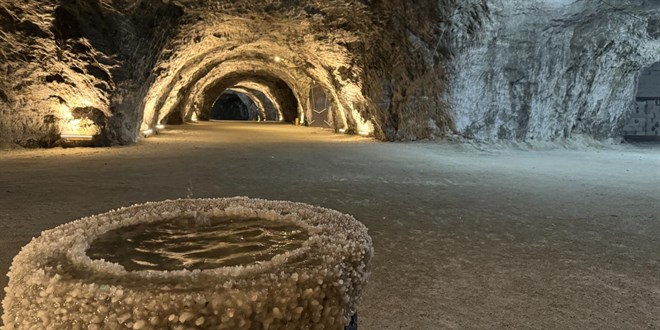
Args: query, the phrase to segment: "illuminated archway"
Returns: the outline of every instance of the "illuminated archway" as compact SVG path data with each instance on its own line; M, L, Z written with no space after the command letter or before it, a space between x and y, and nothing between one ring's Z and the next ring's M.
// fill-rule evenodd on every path
M362 87L357 75L345 75L343 70L352 66L351 55L344 46L323 38L308 38L292 44L295 35L304 35L309 26L269 20L257 31L251 31L256 27L239 20L233 26L247 29L246 34L255 33L253 41L239 43L225 35L200 36L184 53L182 47L177 55L167 55L182 58L169 61L168 66L152 84L145 103L142 129L147 129L160 122L170 114L180 114L183 121L190 121L194 114L201 114L200 109L207 109L206 102L207 94L217 97L220 91L209 92L209 86L224 85L217 88L232 88L247 87L271 101L273 108L278 111L279 119L293 122L297 118L301 124L306 125L306 118L311 117L312 113L309 97L313 85L321 86L333 105L334 129L341 131L350 130L354 131L363 130L367 122L357 112L365 108L367 102L362 93ZM296 99L295 116L290 115L279 99L292 99L287 96L277 95L283 88L265 84L254 76L282 80ZM245 79L232 85L221 82L234 75L241 75ZM224 29L231 21L223 21L216 31ZM272 29L260 30L269 25ZM207 26L202 34L209 31Z
M250 82L237 84L236 86L229 89L246 95L256 104L260 112L260 120L265 121L278 121L281 117L281 111L277 109L273 100L273 96L267 93L267 88L264 86L258 86L254 88L246 87L250 84Z
M242 93L227 89L217 98L212 107L208 113L208 118L211 120L227 120L250 121L258 121L261 119L259 106L248 96Z

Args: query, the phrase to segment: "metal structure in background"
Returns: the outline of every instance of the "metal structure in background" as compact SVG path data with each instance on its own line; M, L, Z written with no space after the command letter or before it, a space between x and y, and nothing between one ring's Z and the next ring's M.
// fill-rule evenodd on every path
M311 112L307 120L307 125L313 127L334 128L334 114L332 101L327 96L321 85L315 82L314 83L310 95Z
M626 139L637 140L660 140L660 62L642 71L639 80L638 90L635 107L629 121L625 126L623 130L623 134Z

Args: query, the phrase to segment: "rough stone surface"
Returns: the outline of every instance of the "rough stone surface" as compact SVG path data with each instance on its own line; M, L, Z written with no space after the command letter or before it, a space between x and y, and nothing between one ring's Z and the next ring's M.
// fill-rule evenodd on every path
M81 120L71 115L78 109L95 109L107 116L109 140L116 143L132 142L137 138L135 126L139 126L139 109L155 58L183 10L175 5L153 1L62 1L56 3L44 0L28 1L8 0L0 4L0 91L0 139L26 146L49 146L56 140L60 133L78 133Z
M299 203L270 201L242 198L178 200L138 205L78 220L44 232L25 247L14 260L9 275L10 281L2 304L4 311L2 318L6 329L213 329L342 329L351 323L368 276L368 264L373 255L372 243L365 226L350 216L339 212ZM289 222L304 228L311 235L299 248L274 256L271 260L253 264L202 270L128 271L121 265L100 259L91 259L86 252L92 242L108 231L136 224L151 224L183 217L258 218L268 221Z
M253 100L248 96L246 94L232 91L225 91L215 103L210 114L211 119L222 120L239 120L254 121L258 120L260 116L259 109Z
M215 100L224 89L245 85L267 97L283 121L304 120L312 85L321 85L334 105L334 129L370 133L382 140L410 140L455 134L482 139L551 140L582 135L598 138L617 137L630 113L639 69L660 59L658 1L607 0L448 0L394 1L315 0L287 1L266 0L230 1L186 0L174 1L101 0L31 1L7 0L0 7L0 140L27 146L50 146L64 133L102 135L107 144L136 142L140 132L161 123L190 121L196 113L210 110L209 100ZM77 109L93 109L105 118L73 117Z
M601 139L618 136L633 110L639 72L643 68L660 59L660 39L651 31L656 28L657 4L641 1L490 0L491 17L477 41L461 49L454 63L454 73L451 78L449 98L453 108L457 130L465 136L483 139L548 140L573 137L580 134Z

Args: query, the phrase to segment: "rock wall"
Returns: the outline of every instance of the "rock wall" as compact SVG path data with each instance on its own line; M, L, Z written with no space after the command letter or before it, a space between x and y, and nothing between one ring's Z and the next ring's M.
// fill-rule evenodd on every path
M313 86L321 86L333 105L335 130L369 133L383 140L411 140L457 134L476 139L553 140L582 134L597 138L617 137L633 107L636 81L641 67L660 59L658 0L454 0L386 1L364 0L253 0L237 1L181 0L177 1L111 0L6 0L0 6L0 140L28 146L51 146L65 133L96 135L100 145L134 143L141 132L163 122L178 123L210 110L210 103L226 88L248 87L266 99L284 120L293 121L295 115L304 118Z
M63 133L98 134L100 144L132 142L137 137L138 115L137 111L145 93L143 85L150 79L150 72L156 57L182 13L180 7L155 1L63 0L59 1L41 0L30 1L8 0L0 3L0 118L0 141L9 141L25 146L51 146ZM91 126L91 131L83 128Z
M451 106L446 100L449 65L455 55L456 44L461 44L474 39L489 16L488 0L425 0L415 1L414 5L408 0L392 0L390 1L373 1L370 8L378 15L375 24L379 26L377 37L369 40L364 44L355 45L351 52L360 55L357 60L364 69L364 93L370 100L365 115L374 126L374 134L379 138L385 140L413 140L427 138L440 137L456 131L451 114Z
M454 60L449 95L457 131L464 136L486 140L506 139L523 140L551 140L585 135L600 139L619 136L633 109L639 72L644 67L660 59L660 43L652 31L657 25L657 3L640 1L490 0L491 18L476 42L457 45L458 53Z

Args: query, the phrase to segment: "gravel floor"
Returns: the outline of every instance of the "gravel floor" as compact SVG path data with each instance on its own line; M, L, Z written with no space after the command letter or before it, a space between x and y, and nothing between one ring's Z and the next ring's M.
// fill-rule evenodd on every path
M660 328L660 155L660 145L633 146L604 149L529 151L482 149L460 144L440 143L380 143L368 139L332 134L323 130L273 124L227 123L201 123L176 127L134 146L103 149L0 150L0 272L7 273L11 260L25 243L44 230L77 218L136 203L183 197L215 197L240 196L308 202L352 214L368 226L376 247L372 276L360 310L360 329L462 329L466 328L607 329ZM0 287L6 286L6 276L0 276Z

